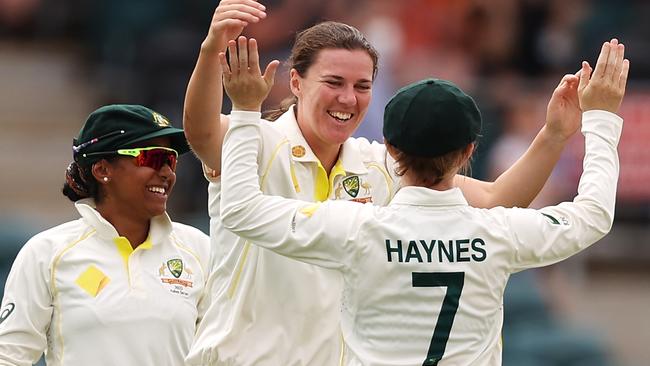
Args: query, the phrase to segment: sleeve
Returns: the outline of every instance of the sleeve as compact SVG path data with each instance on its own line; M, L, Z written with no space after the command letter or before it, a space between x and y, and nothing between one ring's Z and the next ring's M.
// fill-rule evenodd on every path
M515 252L513 262L513 271L555 263L584 249L599 240L609 232L613 223L619 166L617 147L624 121L615 114L603 111L588 111L583 114L582 132L585 136L585 155L583 163L583 169L578 188L578 194L573 201L537 210L525 209L515 209L507 211L508 219L515 245Z
M349 265L354 255L352 243L356 238L361 215L366 206L356 203L333 201L314 203L265 195L261 192L257 170L257 162L261 141L259 126L259 113L233 111L229 130L225 137L222 167L221 218L224 227L236 234L256 244L288 257L325 267L338 269Z
M0 365L31 365L36 363L48 345L46 335L51 322L53 309L50 282L50 265L51 252L42 248L44 243L32 238L20 251L13 264L5 286L5 291L0 312Z
M209 236L208 236L198 229L192 228L195 236L194 240L198 243L200 243L198 253L199 257L198 259L201 263L203 275L203 288L197 302L197 319L196 324L198 324L203 318L210 305L211 300L209 286L212 271L215 267L212 266L211 259L212 255L211 251L214 250L211 245Z

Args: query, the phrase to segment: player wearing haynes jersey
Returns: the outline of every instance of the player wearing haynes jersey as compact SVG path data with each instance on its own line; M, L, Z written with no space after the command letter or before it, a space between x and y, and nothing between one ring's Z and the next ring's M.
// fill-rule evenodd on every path
M171 221L166 212L166 202L174 187L177 156L190 150L181 129L173 128L165 117L143 106L131 105L103 106L90 115L73 144L74 162L68 167L63 192L73 202L81 218L39 233L27 242L16 258L6 283L0 316L0 365L33 365L44 352L47 366L141 366L146 365L177 366L183 363L202 313L203 290L208 277L209 238L195 228Z
M454 183L454 175L467 164L472 153L481 127L480 113L473 100L450 82L434 79L424 80L401 89L385 107L384 134L388 150L395 159L397 172L402 178L402 187L386 207L338 201L311 203L262 194L257 174L259 150L265 143L260 137L260 114L252 111L258 110L271 82L269 77L263 80L254 67L230 62L230 71L222 53L222 66L225 70L224 82L234 108L224 146L221 207L221 218L224 226L245 239L284 256L338 271L344 280L341 322L344 344L342 363L348 365L499 365L501 361L500 333L503 321L502 297L510 274L524 269L546 265L565 259L599 240L610 230L613 220L619 166L616 150L623 122L616 114L622 100L630 63L623 58L623 46L613 40L603 45L593 76L587 63L583 62L579 83L574 75L565 75L558 88L569 88L584 111L582 125L586 148L583 171L575 200L540 209L472 208Z
M246 24L258 21L266 16L263 5L251 0L223 0L216 9L208 35L203 43L186 95L184 121L186 134L195 152L210 169L209 203L211 241L214 248L210 283L211 303L199 328L188 358L188 365L329 365L338 362L340 355L340 275L322 268L289 260L270 251L254 246L224 229L219 218L221 145L228 126L229 116L220 116L222 92L221 67L216 56L226 48L227 40L236 38ZM378 56L376 50L356 28L341 23L325 22L305 30L297 36L290 59L292 97L280 112L261 125L263 141L258 172L264 193L316 202L328 199L340 199L384 205L390 200L399 181L393 173L393 162L383 144L350 137L365 116L372 94L372 83L377 72ZM478 207L511 206L527 206L543 186L569 137L579 128L580 112L577 106L565 102L561 89L550 101L545 125L523 158L492 184L461 176L455 179L470 204ZM270 72L277 67L277 63L270 63Z

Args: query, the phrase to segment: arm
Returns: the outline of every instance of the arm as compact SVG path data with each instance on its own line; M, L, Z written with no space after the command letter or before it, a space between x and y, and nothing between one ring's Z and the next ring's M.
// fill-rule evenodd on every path
M589 78L591 69L587 63L583 62L578 90L580 98L580 104L585 110L583 118L582 131L585 136L585 149L584 168L578 188L578 195L573 202L566 202L557 206L545 208L539 211L527 210L515 210L510 219L516 249L514 271L536 265L549 264L565 258L587 247L607 234L611 228L614 218L615 201L619 167L617 148L622 128L623 120L613 114L618 110L624 94L629 67L629 62L623 58L624 49L615 39L604 44L593 77Z
M227 41L236 38L247 24L257 22L265 17L264 6L253 0L222 0L215 11L207 37L202 44L197 63L188 84L185 98L183 124L186 136L193 150L206 165L219 173L221 162L221 150L223 139L228 127L228 118L221 115L222 95L222 69L217 55L226 49Z
M257 158L261 140L259 132L259 113L251 112L233 111L231 115L231 125L224 142L224 155L222 177L221 219L224 227L236 234L258 245L290 258L328 268L338 269L349 265L355 251L351 243L355 241L364 205L342 201L328 201L324 203L313 203L274 196L268 196L261 193L257 171Z
M488 208L498 206L513 207L511 206L527 207L541 190L550 175L562 152L567 141L580 127L581 110L579 105L577 92L578 82L578 75L565 75L558 86L554 91L547 108L547 122L538 134L529 148L517 162L493 182L484 182L462 176L456 176L455 181L456 185L461 188L471 206Z
M353 252L345 247L355 235L354 225L356 216L363 205L338 202L319 204L264 195L260 190L257 161L262 140L259 127L260 107L272 85L274 73L277 63L273 62L262 77L259 67L256 41L252 38L247 45L245 37L239 37L237 45L234 41L229 42L230 67L226 62L224 53L220 55L224 74L224 83L226 91L233 102L233 111L231 115L230 128L225 138L220 213L223 226L234 233L259 245L289 257L330 268L339 268Z
M49 283L49 257L48 252L44 246L36 247L37 242L32 239L21 250L15 260L5 286L5 292L0 311L0 365L31 365L36 363L47 346L46 333L50 325L53 309Z

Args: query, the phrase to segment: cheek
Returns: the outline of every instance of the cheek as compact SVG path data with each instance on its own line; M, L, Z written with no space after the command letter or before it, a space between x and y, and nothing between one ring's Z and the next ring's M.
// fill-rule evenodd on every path
M365 93L359 93L357 96L357 100L361 113L365 113L367 110L371 101L372 93L370 90L369 92Z

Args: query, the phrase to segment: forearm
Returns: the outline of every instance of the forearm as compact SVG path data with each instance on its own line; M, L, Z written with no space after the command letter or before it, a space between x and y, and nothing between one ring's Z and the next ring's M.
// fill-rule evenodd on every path
M219 172L221 167L221 149L224 136L227 130L227 118L221 115L223 93L222 86L222 71L218 56L219 50L202 45L198 60L189 82L185 97L183 123L186 136L190 145L199 158L209 167Z
M566 142L550 134L544 125L528 149L508 170L503 173L493 182L484 182L461 176L456 177L457 184L463 191L470 205L475 207L490 208L498 206L511 207L527 207L541 190L552 172L561 155Z
M616 191L619 169L617 147L623 124L623 120L614 114L601 111L593 111L584 113L582 131L585 136L585 154L582 173L578 188L578 194L572 202L564 202L556 206L545 207L538 211L528 210L521 210L519 214L512 215L512 232L518 247L517 256L520 265L517 270L530 267L552 264L582 250L599 240L610 231L614 218Z

